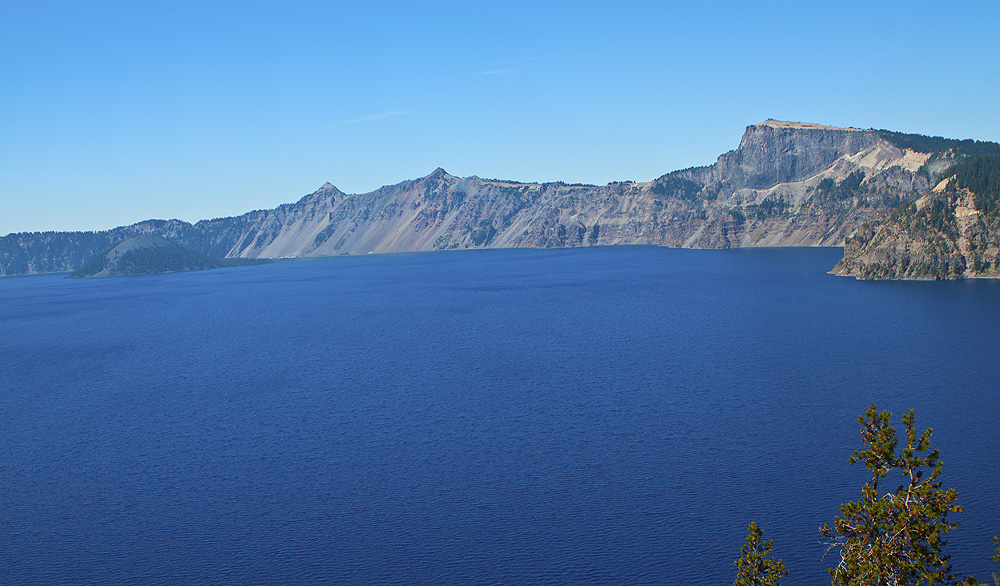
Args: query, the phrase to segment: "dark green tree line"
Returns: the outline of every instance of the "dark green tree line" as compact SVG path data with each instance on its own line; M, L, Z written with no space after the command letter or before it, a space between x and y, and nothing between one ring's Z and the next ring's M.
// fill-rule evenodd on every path
M1000 215L1000 155L988 155L967 159L951 167L943 175L945 176L954 176L958 187L967 189L974 194L976 208L988 216L995 216Z
M908 148L916 152L931 153L951 150L956 153L971 156L977 156L987 154L1000 154L1000 144L990 141L982 141L970 139L950 139L937 136L931 136L909 133L903 133L885 130L878 130L879 135L900 148L904 149Z

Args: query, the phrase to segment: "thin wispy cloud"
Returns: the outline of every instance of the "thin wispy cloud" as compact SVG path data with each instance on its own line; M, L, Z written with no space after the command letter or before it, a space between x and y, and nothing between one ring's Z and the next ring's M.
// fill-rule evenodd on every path
M482 76L505 75L519 71L515 68L508 68L506 69L498 69L483 71L477 75Z
M392 111L390 112L378 113L358 118L341 121L341 125L346 125L362 123L398 116L402 115L406 112L400 111Z

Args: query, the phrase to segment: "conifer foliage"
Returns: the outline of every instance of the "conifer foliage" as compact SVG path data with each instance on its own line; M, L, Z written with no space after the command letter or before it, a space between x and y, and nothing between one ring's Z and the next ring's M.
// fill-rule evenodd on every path
M755 522L750 522L746 542L740 549L740 557L734 563L738 570L737 576L734 582L734 586L780 586L779 579L787 577L788 572L780 558L776 562L772 556L772 540L763 541L763 531L759 529Z
M897 454L898 436L890 423L891 413L878 410L872 405L859 419L865 450L855 451L849 462L863 462L872 475L871 481L864 485L860 500L842 504L832 530L825 525L819 529L830 541L831 549L840 549L841 559L837 567L829 569L833 586L898 586L924 584L957 584L962 582L952 573L949 557L943 553L945 534L958 525L947 520L948 513L960 512L963 508L955 503L957 495L954 489L944 489L938 478L943 470L938 451L930 449L931 428L917 436L912 409L901 418L905 431L906 446ZM879 482L891 474L901 473L903 482L892 490L879 489Z

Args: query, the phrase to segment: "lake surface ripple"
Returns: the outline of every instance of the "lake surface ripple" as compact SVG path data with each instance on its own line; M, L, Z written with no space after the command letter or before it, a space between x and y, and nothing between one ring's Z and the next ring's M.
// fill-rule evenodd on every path
M846 459L861 444L856 418L872 402L897 414L914 407L919 427L935 427L933 444L942 450L944 486L956 487L965 510L949 542L956 568L985 580L993 569L990 536L1000 533L999 385L1000 282L859 282L827 275L841 249L697 251L644 247L607 247L569 250L496 250L284 261L265 266L147 277L73 281L54 275L0 279L0 583L25 585L504 584L730 584L748 521L758 521L798 584L829 584L819 524L832 522L841 502L858 498L866 471Z

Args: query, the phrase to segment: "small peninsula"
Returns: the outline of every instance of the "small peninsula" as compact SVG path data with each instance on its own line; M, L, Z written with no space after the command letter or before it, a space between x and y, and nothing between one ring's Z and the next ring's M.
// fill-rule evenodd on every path
M968 158L944 171L937 186L912 202L899 205L883 218L860 225L854 234L846 239L844 256L831 273L868 280L885 279L933 280L971 278L1000 278L1000 155L992 154Z
M80 278L130 276L202 270L239 266L263 264L271 261L263 259L223 258L209 256L183 247L155 234L141 234L128 239L102 254L95 257L70 274L68 278Z

